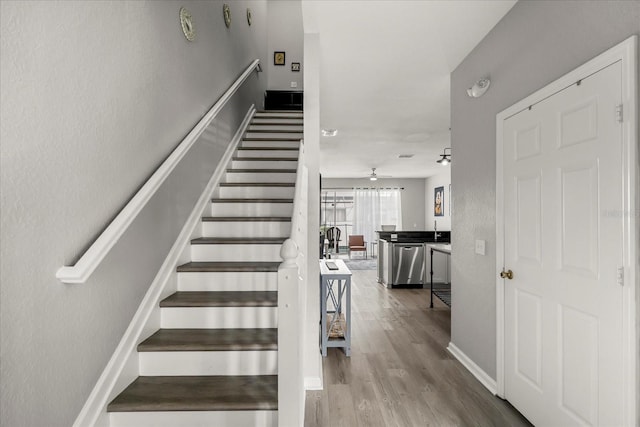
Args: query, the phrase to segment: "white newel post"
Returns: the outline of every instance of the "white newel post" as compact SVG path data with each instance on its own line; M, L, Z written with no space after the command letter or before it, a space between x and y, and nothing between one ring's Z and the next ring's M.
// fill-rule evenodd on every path
M283 427L303 427L304 397L302 362L302 341L301 332L302 320L300 314L299 293L300 295L299 272L296 260L298 255L298 248L294 240L288 239L283 243L280 254L284 261L280 265L278 271L278 426Z

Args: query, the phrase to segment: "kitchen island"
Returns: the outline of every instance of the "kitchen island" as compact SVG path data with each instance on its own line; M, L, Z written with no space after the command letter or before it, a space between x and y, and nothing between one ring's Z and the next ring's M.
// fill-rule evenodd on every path
M385 231L378 231L378 282L390 288L403 287L417 287L421 288L429 285L429 276L431 269L431 261L430 252L426 245L431 244L450 243L450 231L395 231L391 232ZM448 256L440 254L434 258L434 283L449 283L449 263Z
M451 244L427 244L428 251L427 256L430 259L432 268L428 273L430 276L430 308L434 308L433 299L434 295L440 299L445 304L449 307L451 307L451 298L450 267ZM438 254L445 254L447 257L447 275L445 283L436 283L434 280L435 266L434 257Z

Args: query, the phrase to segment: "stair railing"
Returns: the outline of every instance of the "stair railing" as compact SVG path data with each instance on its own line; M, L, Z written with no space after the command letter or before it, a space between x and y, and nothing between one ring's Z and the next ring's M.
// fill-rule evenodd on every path
M109 252L119 240L130 225L190 149L244 82L259 65L259 59L255 59L224 93L207 113L157 169L134 196L73 266L64 266L59 268L56 273L56 277L63 283L85 283Z
M307 272L305 251L307 240L308 172L304 162L304 144L301 140L298 161L290 236L283 244L280 253L283 261L278 270L278 426L283 427L302 427L304 419L303 341L303 285L306 281Z

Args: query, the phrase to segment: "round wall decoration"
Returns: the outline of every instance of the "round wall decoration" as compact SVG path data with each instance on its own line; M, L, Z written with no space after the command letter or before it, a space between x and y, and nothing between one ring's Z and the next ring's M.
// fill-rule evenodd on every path
M223 7L223 14L226 27L229 28L231 24L231 15L230 8L228 4L224 4Z
M247 13L246 11L247 17L247 21L249 26L251 26L252 22L252 12L250 8L247 8Z
M195 33L192 20L192 17L189 11L183 7L180 10L180 19L183 32L187 40L192 41L195 39Z

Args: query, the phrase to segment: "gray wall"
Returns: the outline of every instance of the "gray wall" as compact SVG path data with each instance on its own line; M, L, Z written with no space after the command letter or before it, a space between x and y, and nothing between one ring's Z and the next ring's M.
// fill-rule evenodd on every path
M380 179L374 183L367 179L335 178L323 178L321 182L322 188L345 187L345 188L362 187L404 187L401 197L403 230L408 231L421 231L425 229L425 179L408 178L402 179Z
M520 1L512 9L452 73L451 84L452 149L456 154L452 169L452 186L454 190L452 276L453 289L452 342L494 379L496 375L495 267L496 263L495 241L496 225L495 197L496 114L630 36L640 33L640 1ZM464 90L487 74L491 77L491 87L483 97L476 99L468 98ZM486 239L486 256L474 255L474 239Z
M181 1L44 2L4 1L0 3L1 82L0 277L0 425L10 427L69 426L73 422L111 356L139 304L231 138L252 102L260 104L267 77L255 72L220 116L208 137L200 139L86 284L66 285L56 280L55 273L60 266L74 262L197 122L253 59L266 60L267 3L263 1L229 1L234 20L230 30L223 25L221 1ZM190 44L182 34L178 16L181 5L190 9L194 19L197 40ZM248 6L253 9L253 25L249 27L244 17Z
M268 89L275 90L303 90L304 60L303 62L304 41L301 0L269 0L268 15L269 26L268 31L268 69L269 73L268 84ZM285 66L275 66L273 62L273 55L275 51L285 51ZM291 72L291 62L299 62L301 66L301 72ZM297 88L290 87L292 82L296 82Z
M451 196L450 192L451 176L451 170L450 166L445 166L443 171L435 175L426 178L425 183L425 222L426 230L434 230L435 221L437 221L437 230L444 231L451 231ZM434 192L437 187L444 187L444 216L435 217L434 213Z

